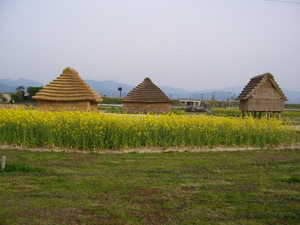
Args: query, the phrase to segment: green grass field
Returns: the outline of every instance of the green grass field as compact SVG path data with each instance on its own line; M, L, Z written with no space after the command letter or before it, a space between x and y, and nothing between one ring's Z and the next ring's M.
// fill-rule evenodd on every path
M195 224L299 224L300 218L300 149L235 151L227 152L182 152L110 154L89 153L84 154L61 152L34 152L26 150L0 149L0 154L7 157L6 164L10 165L11 171L0 171L0 224L6 225L21 224Z

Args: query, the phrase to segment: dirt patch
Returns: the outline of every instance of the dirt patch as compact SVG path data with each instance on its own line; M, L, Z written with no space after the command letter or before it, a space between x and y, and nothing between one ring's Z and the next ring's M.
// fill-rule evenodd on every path
M300 131L300 125L292 125L290 126L292 130L299 131Z
M284 144L280 146L270 145L262 148L258 146L212 146L214 147L206 146L201 146L203 147L196 146L180 147L182 146L167 147L169 148L163 147L153 147L141 148L129 149L109 150L111 149L103 150L97 150L89 151L80 149L66 148L52 148L48 147L38 148L30 148L22 146L10 145L0 145L0 148L5 149L11 149L24 150L42 152L60 152L83 153L89 153L93 152L103 154L113 154L136 153L152 153L173 152L171 151L178 152L197 152L220 151L239 151L256 150L260 149L264 150L271 149L300 149L300 143L295 143L291 145Z
M147 188L149 189L143 188L136 188L128 193L130 194L128 195L135 196L139 196L139 197L155 195L159 194L159 190L157 189L155 189L151 188L153 189Z

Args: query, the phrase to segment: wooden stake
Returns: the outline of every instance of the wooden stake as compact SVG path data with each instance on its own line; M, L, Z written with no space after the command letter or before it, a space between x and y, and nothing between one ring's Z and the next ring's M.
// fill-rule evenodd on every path
M6 156L2 156L1 167L1 169L4 169L5 167L6 160Z

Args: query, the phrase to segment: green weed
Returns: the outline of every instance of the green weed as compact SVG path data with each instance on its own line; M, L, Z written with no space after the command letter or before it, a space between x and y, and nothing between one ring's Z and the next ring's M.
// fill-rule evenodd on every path
M31 167L26 165L18 164L6 164L5 168L4 169L0 169L0 173L7 172L46 172L46 169L37 167Z

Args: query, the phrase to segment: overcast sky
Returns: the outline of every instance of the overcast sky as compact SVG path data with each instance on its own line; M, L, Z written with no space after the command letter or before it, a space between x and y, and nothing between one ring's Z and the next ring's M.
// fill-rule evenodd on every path
M78 71L82 79L90 79L99 81L108 80L125 83L136 86L149 76L157 86L169 86L194 91L246 85L251 77L268 72L273 74L280 87L300 91L300 0L273 1L259 0L25 0L0 0L0 78L18 79L27 78L46 84L60 75L63 69L69 66Z

